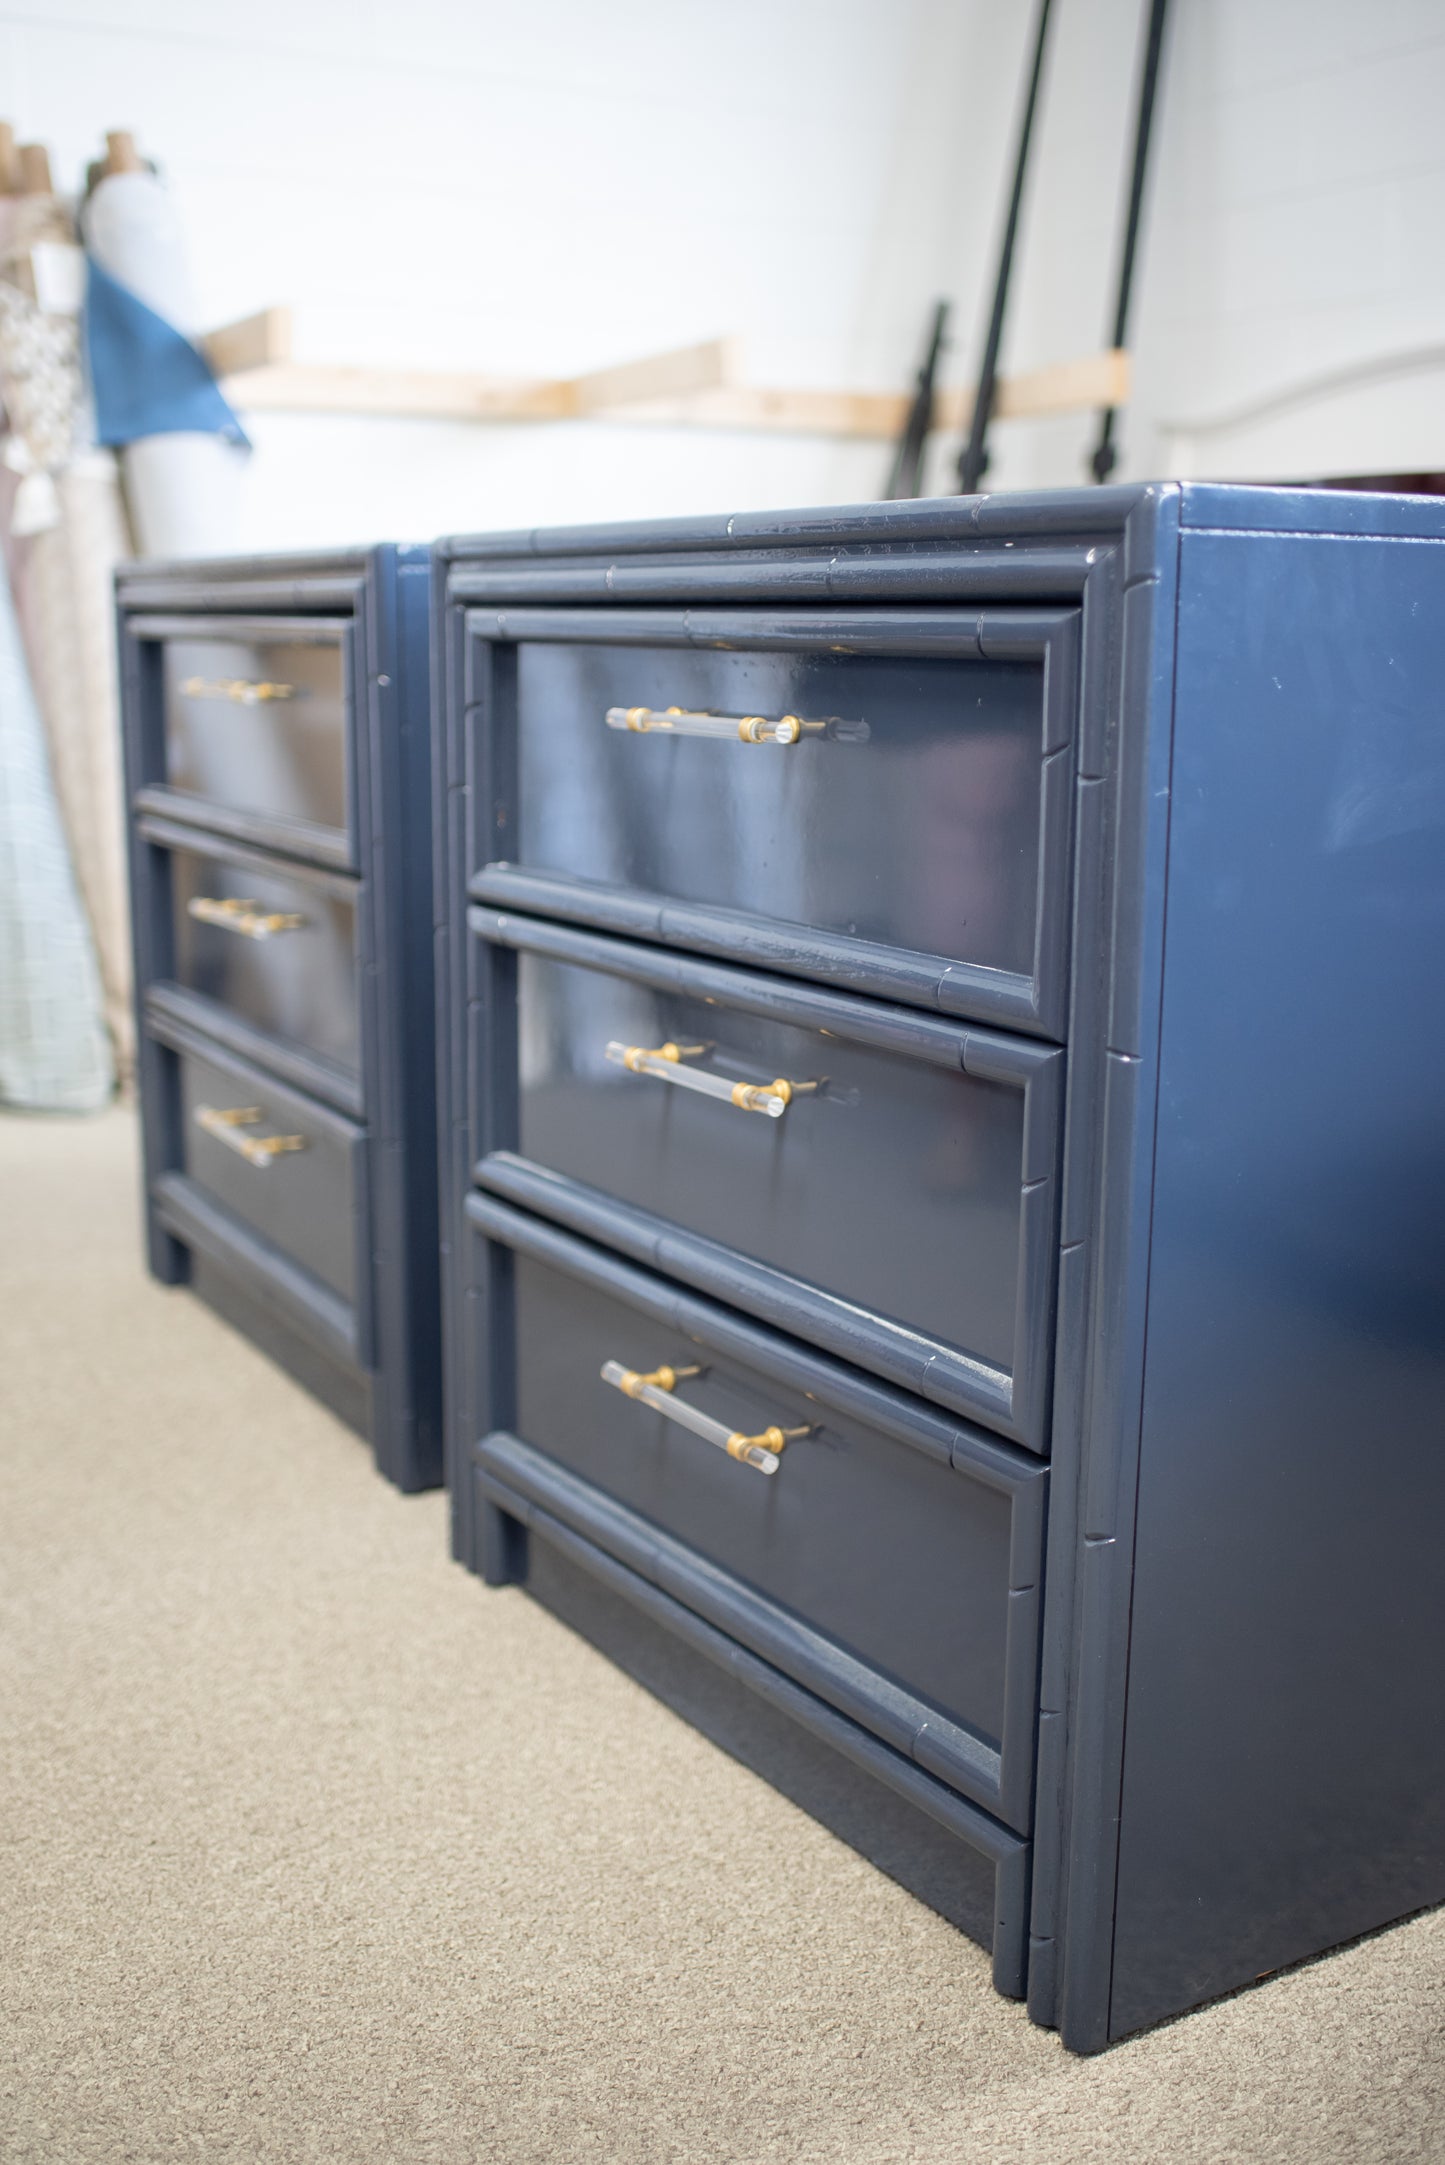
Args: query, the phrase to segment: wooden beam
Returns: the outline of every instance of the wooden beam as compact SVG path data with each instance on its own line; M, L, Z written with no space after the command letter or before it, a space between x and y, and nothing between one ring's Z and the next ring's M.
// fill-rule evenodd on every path
M276 306L218 328L203 336L199 342L217 376L228 376L288 361L291 353L291 310L284 306Z
M897 436L911 400L907 393L756 387L735 382L736 348L731 340L720 339L570 379L510 379L479 374L296 363L282 359L251 367L228 387L241 409L394 415L480 422L533 422L606 417L629 423L884 440ZM1124 404L1129 392L1129 355L1115 350L1000 380L996 413L1000 420L1034 418ZM947 433L965 426L972 404L972 390L953 386L937 396L937 427Z
M624 418L633 422L886 441L897 438L911 405L911 393L826 391L803 388L735 385L681 399L660 399L630 407ZM1112 350L998 381L995 412L999 420L1037 418L1127 403L1129 392L1129 355ZM946 434L967 426L974 398L972 386L941 388L936 397L935 427Z
M513 379L472 373L297 363L290 361L289 311L273 310L213 334L204 342L218 373L245 378L228 386L239 405L256 410L328 411L501 422L585 418L625 410L640 401L690 397L733 380L736 373L737 342L722 338L565 379Z
M570 378L573 409L578 416L594 415L661 399L684 397L736 384L740 375L740 342L732 338L719 338Z
M660 400L630 408L624 416L629 422L729 430L883 439L896 435L911 402L909 396L893 392L869 392L741 385L702 393L686 399Z
M1127 405L1131 389L1130 355L1124 349L1112 349L1000 380L994 410L999 419L1032 418Z
M234 401L244 411L325 412L490 422L559 420L573 417L570 383L499 378L468 372L448 372L290 362L251 371L227 384Z

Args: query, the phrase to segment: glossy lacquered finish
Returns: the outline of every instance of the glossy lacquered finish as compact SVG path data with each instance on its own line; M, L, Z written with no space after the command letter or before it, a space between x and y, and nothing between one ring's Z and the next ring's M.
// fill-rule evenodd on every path
M497 618L471 613L471 693L496 719L489 857L473 890L483 898L551 911L964 1014L984 1015L1056 1033L1062 1024L1074 659L1070 617L992 618L986 636L977 613L940 611L897 620L760 619L713 627L713 651L697 651L688 620L507 612L505 629L519 635L504 669L495 665ZM714 739L669 733L668 708L726 718ZM750 741L747 733L782 724L784 741Z
M165 784L210 806L341 830L350 829L349 771L345 645L351 627L346 619L297 624L296 620L241 620L188 626L182 618L155 632L163 679Z
M1445 1644L1445 1097L1445 735L1438 688L1445 679L1445 544L1187 532L1182 540L1169 905L1149 1322L1111 2021L1118 2032L1445 1896L1445 1745L1440 1656Z
M207 1194L350 1303L357 1299L357 1247L365 1256L368 1245L364 1215L359 1219L364 1130L254 1068L184 1052L180 1057L184 1172Z
M740 1330L704 1300L678 1309L652 1276L598 1259L586 1244L537 1229L523 1214L478 1201L477 1223L524 1250L515 1260L514 1433L536 1451L577 1474L718 1573L755 1595L751 1639L773 1626L772 1658L946 1780L998 1810L1001 1756L1009 1757L1010 1817L1025 1824L1035 1648L1029 1602L1009 1598L1039 1587L1042 1470L1024 1457L813 1355L798 1359L778 1333ZM603 1380L609 1361L636 1373L675 1372L669 1396L743 1436L782 1431L776 1473L760 1471Z
M478 1179L515 1195L522 1172L497 1152L588 1192L568 1198L557 1181L531 1184L525 1200L563 1215L593 1212L588 1229L646 1256L656 1238L680 1231L762 1268L728 1270L728 1297L949 1407L993 1421L1006 1433L1037 1446L1048 1368L1062 1055L1036 1044L570 930L475 910L476 933L519 961L515 1007L500 1002L493 1062L503 1061L509 1034L516 1064L515 1128L493 1121ZM718 1291L700 1247L673 1242L668 1267ZM678 1047L681 1056L639 1071L624 1064L632 1048ZM686 1087L687 1075L720 1080L735 1096L714 1096ZM603 1197L624 1207L606 1217Z
M174 980L267 1033L354 1074L360 1069L357 897L354 885L334 875L233 854L176 847L169 852ZM280 921L267 931L267 919ZM204 905L223 905L206 913Z
M367 1438L380 1470L406 1490L435 1485L440 1473L434 1066L432 1020L426 551L385 548L342 556L247 559L126 568L119 580L122 705L131 818L131 859L149 1263L165 1283L185 1283Z
M441 789L450 1440L456 1549L491 1582L528 1581L534 1550L555 1551L932 1815L995 1872L995 1980L1083 2052L1445 1898L1445 1582L1436 1553L1445 1512L1445 1006L1438 991L1445 930L1445 507L1434 501L1188 485L839 509L456 541L441 548ZM1026 1694L997 1634L1003 1489L975 1496L980 1448L1047 1481L1042 1628ZM1024 858L1025 686L1039 718L1036 967L1027 972L1024 907L986 841L990 802L1014 873ZM1000 1284L1030 1247L1029 1212L1040 1213L1028 1305L1015 1308L1013 1400L997 1389L1008 1322ZM1009 1604L1031 1601L1019 1532L1040 1491L1010 1486ZM958 1431L950 1490L919 1440L951 1417ZM919 1748L935 1717L955 1727L952 1772ZM943 1399L971 1357L993 1393ZM802 728L848 712L868 735ZM849 1380L836 1407L808 1364ZM959 933L924 921L926 887ZM996 1776L955 1746L1000 1751Z

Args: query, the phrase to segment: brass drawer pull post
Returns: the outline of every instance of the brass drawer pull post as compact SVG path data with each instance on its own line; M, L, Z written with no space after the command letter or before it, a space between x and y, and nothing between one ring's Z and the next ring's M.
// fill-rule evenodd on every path
M752 1436L736 1431L671 1395L678 1380L703 1373L699 1367L675 1368L665 1366L643 1375L614 1360L607 1360L600 1371L602 1380L758 1471L769 1476L777 1473L787 1441L809 1434L809 1425L787 1429L774 1425Z
M184 697L199 699L223 699L248 707L272 702L289 700L295 696L295 686L278 682L235 679L209 680L199 676L191 676L181 682L179 690Z
M746 1111L760 1113L772 1119L780 1118L796 1095L816 1090L817 1082L793 1082L781 1077L768 1083L731 1082L726 1078L684 1064L708 1050L704 1045L683 1046L670 1041L655 1049L628 1045L610 1040L605 1047L605 1059L634 1074L644 1074L704 1094Z
M634 733L667 733L684 736L786 746L797 743L804 735L825 733L826 721L808 722L790 713L780 717L718 715L675 707L659 710L644 706L608 708L605 717L607 728Z
M265 1118L260 1107L213 1108L207 1105L197 1105L193 1115L195 1124L255 1167L265 1169L280 1155L302 1151L308 1147L306 1138L300 1135L251 1136L243 1131Z
M187 910L193 919L220 927L252 940L264 940L281 933L302 928L307 920L299 913L264 912L254 900L243 898L218 898L195 896L188 901Z

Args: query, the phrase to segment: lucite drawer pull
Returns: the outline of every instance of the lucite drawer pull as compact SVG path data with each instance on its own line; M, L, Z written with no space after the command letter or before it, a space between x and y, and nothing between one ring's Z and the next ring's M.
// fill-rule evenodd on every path
M737 1082L684 1064L708 1050L704 1045L681 1046L671 1041L656 1049L625 1045L619 1041L609 1041L605 1048L605 1059L634 1073L645 1074L774 1119L781 1117L795 1095L817 1089L816 1082L793 1083L783 1077L763 1084Z
M602 1380L656 1411L765 1475L776 1474L786 1442L810 1433L808 1425L788 1430L773 1425L753 1437L738 1432L671 1395L678 1380L701 1374L701 1368L663 1368L641 1375L615 1360L607 1360L600 1371Z
M307 1139L299 1135L252 1136L243 1131L265 1118L260 1107L239 1107L216 1109L206 1105L197 1105L193 1115L195 1124L256 1167L264 1169L278 1156L307 1149Z
M608 708L605 719L608 728L636 733L663 733L762 744L792 745L804 735L825 732L826 721L807 722L790 713L779 717L718 715L673 707L663 710L638 706Z
M197 896L187 901L188 914L194 919L217 926L253 940L265 940L277 934L301 928L307 920L298 913L264 912L254 900L242 898L216 898Z
M202 699L223 699L246 706L288 700L295 696L295 686L276 682L235 679L209 680L193 675L182 682L179 688L183 696Z

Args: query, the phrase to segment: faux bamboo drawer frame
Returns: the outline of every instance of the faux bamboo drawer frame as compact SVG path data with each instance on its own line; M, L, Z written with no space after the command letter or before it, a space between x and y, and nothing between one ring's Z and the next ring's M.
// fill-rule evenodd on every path
M554 924L474 907L466 920L481 949L475 963L485 989L476 1013L496 1017L485 1056L493 1086L477 1113L476 1184L612 1246L953 1410L988 1422L1005 1436L1035 1451L1044 1446L1053 1313L1053 1258L1057 1235L1058 1151L1063 1055L1053 1047L830 992ZM1022 1149L1017 1172L1018 1262L1012 1289L1014 1361L1008 1368L970 1354L904 1320L883 1316L738 1253L697 1230L686 1231L516 1154L516 1091L503 1085L503 1065L513 1044L511 965L518 954L547 956L608 971L624 981L685 993L724 1014L731 1008L815 1030L836 1042L852 1040L1017 1094L1021 1102Z
M846 617L814 609L496 609L467 607L455 667L458 697L465 713L487 716L488 774L479 778L487 805L469 890L475 901L568 921L908 1002L937 1011L1056 1038L1063 1035L1066 999L1071 837L1069 816L1078 668L1078 611L1029 607L986 611L911 607L852 610ZM639 888L577 880L564 872L508 862L521 828L516 669L502 659L495 668L481 657L546 643L613 646L638 653L750 652L781 657L852 655L1024 663L1040 671L1037 740L1038 865L1033 963L1027 973L986 967L779 919L766 913L678 900ZM493 582L488 570L473 569L466 593L486 592ZM553 584L559 598L569 590L565 580Z
M526 1576L529 1540L559 1551L939 1820L995 1874L995 1980L1083 2052L1445 1897L1445 1686L1424 1652L1445 1640L1445 1580L1436 1555L1445 1506L1445 1276L1438 1231L1444 1212L1445 738L1433 700L1445 670L1445 508L1432 501L1190 485L1114 489L469 538L439 545L436 586L438 900L449 1470L457 1554L496 1582ZM598 888L507 862L517 640L546 636L731 646L818 632L898 652L952 611L959 627L1006 621L1078 644L1070 729L1066 968L1031 1012L1021 988L954 981L949 1011L1061 1044L1065 1071L1051 1387L1044 1415L1049 1497L1031 1820L1023 1836L783 1668L761 1622L700 1588L693 1558L511 1431L508 1254L558 1244L717 1328L776 1336L742 1283L684 1287L671 1250L621 1255L613 1226L552 1222L511 1172L477 1186L475 1124L513 1088L495 1006L511 989L478 960L498 912L731 966L917 1007L935 1002L926 964L634 890Z
M348 713L355 675L350 618L280 616L201 621L195 628L173 618L164 639L163 698L165 747L161 789L205 805L210 815L261 821L315 849L345 850L347 867L355 870L356 806Z
M663 1586L681 1587L701 1613L933 1774L1019 1831L1028 1826L1032 1797L1032 1739L1037 1663L1045 1468L997 1445L988 1434L916 1402L768 1328L625 1262L487 1194L467 1199L466 1219L487 1240L564 1273L584 1289L614 1295L628 1310L662 1325L704 1356L730 1357L799 1395L824 1420L831 1409L852 1416L920 1457L1003 1499L1009 1514L1007 1591L1000 1620L1004 1645L1001 1737L989 1743L931 1710L909 1687L899 1688L761 1595L745 1591L725 1569L709 1570L698 1555L621 1506L605 1504L597 1488L502 1431L491 1432L476 1456L483 1484L502 1482L581 1530L611 1516L614 1554L624 1544L634 1569ZM499 1404L515 1400L515 1378L497 1379ZM748 1481L746 1496L765 1506L773 1491Z
M197 1036L161 1025L156 1034L176 1052L181 1070L183 1178L286 1257L352 1312L350 1358L368 1366L373 1343L371 1266L372 1232L365 1129L339 1112ZM277 1168L284 1157L283 1179L254 1178Z
M195 830L142 809L136 824L145 843L166 853L169 866L170 923L166 962L169 980L186 996L201 1000L247 1026L283 1060L294 1054L327 1070L337 1090L354 1092L358 1109L362 1102L360 890L355 876L268 854L222 835L198 847ZM221 919L233 913L230 899L187 894L188 875L200 874L208 885L243 888L254 912L308 920L282 937L243 938ZM318 915L323 929L320 953L311 947ZM210 913L197 924L192 906Z
M118 589L149 1268L164 1284L188 1283L368 1438L380 1471L405 1490L435 1486L441 1475L435 1190L435 1100L430 923L428 552L385 546L365 553L137 565L120 572ZM267 807L261 787L253 810L168 783L164 664L167 643L214 639L217 652L263 638L338 644L342 658L346 820L341 828ZM171 868L179 852L212 857L242 889L249 875L355 908L354 953L326 965L350 973L360 1059L331 1057L177 978ZM346 1142L351 1179L338 1185L336 1242L349 1242L356 1261L351 1302L264 1235L264 1209L247 1220L187 1175L180 1084L183 1057L266 1078L308 1105L314 1131ZM244 782L247 715L262 714L274 748L284 744L285 685L257 689L238 679L206 688L235 705L237 772ZM284 1157L255 1177L285 1179Z

